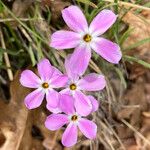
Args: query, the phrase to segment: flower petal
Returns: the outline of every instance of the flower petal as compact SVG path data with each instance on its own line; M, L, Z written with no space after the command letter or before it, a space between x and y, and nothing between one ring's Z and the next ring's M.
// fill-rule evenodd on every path
M67 127L64 133L63 132L62 140L62 144L67 147L70 147L77 143L77 135L78 131L77 126L71 123L67 126Z
M80 11L79 7L75 6L69 6L69 7L64 9L63 11L62 9L62 16L67 25L74 31L78 32L85 31L88 27L88 25L85 17L81 10Z
M78 124L78 126L80 130L87 138L92 139L96 138L97 128L96 124L93 122L86 119L81 118Z
M38 70L38 72L42 80L47 81L51 78L53 71L53 69L48 59L43 59L37 64Z
M40 106L44 98L44 94L45 96L44 92L43 92L38 89L32 92L26 96L24 102L26 106L28 109L32 109L36 108Z
M90 100L92 104L92 112L93 112L97 111L99 107L99 103L93 96L89 95L88 97Z
M95 74L97 73L93 73L86 75L86 76L79 80L78 85L82 90L89 91L97 91L101 90L106 86L106 82L104 77L103 75Z
M50 130L54 131L60 128L64 125L68 123L69 121L68 117L66 116L68 115L60 114L53 114L49 115L46 119L45 124L46 128L48 128Z
M66 57L65 62L65 67L68 77L72 80L77 80L79 78L78 74L77 74L73 72L75 70L70 66L72 65L70 60L71 56L72 55L68 55L68 57Z
M54 75L52 79L51 77L51 82L50 83L53 88L58 88L66 86L66 85L68 81L68 76L64 75L56 75L55 77Z
M49 106L50 107L56 108L58 106L59 102L59 93L57 91L50 89L52 90L48 90L47 94L46 92L46 97L47 103Z
M65 94L61 94L60 97L60 105L59 103L60 107L60 108L62 111L63 112L67 114L73 114L75 112L74 107L74 100L72 96Z
M62 90L61 89L60 94L66 94L71 95L70 89L68 88Z
M59 107L53 108L55 107L51 107L47 102L46 107L50 112L51 112L55 114L60 113L62 112Z
M20 82L23 86L31 88L38 88L39 86L40 78L35 74L31 71L30 70L26 70L21 73Z
M83 75L87 68L91 57L91 49L87 48L83 46L79 46L79 48L78 46L70 57L70 66L69 66L73 73L80 75L80 76Z
M76 111L79 115L84 116L86 116L90 114L92 110L92 106L91 102L88 98L88 97L83 94L83 93L79 91L75 91L74 95L75 101L75 105L74 103L76 110Z
M110 41L106 39L102 38L97 38L97 41L91 45L94 51L98 53L98 54L109 62L114 64L118 64L122 56L122 54L120 50L120 48L117 44Z
M89 29L92 34L97 36L102 34L106 31L113 25L116 20L117 16L110 10L104 10L100 12L93 20L90 25Z
M50 77L53 77L59 75L63 75L58 69L52 66L53 70L52 76Z
M80 39L80 35L77 33L71 31L67 31L61 30L62 31L58 31L52 34L51 39L51 41L50 46L56 49L61 49L59 50L63 49L67 49L77 47L75 46L79 45Z

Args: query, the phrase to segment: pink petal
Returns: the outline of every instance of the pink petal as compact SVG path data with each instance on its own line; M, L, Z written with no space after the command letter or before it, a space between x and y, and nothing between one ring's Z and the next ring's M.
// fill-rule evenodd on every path
M101 90L106 86L106 82L104 77L105 76L94 73L90 73L92 74L89 74L84 77L80 80L79 81L78 83L80 88L83 90L88 91L97 91Z
M78 131L77 126L71 123L67 126L67 127L64 133L63 132L62 140L62 144L67 147L70 147L77 143L77 135Z
M106 39L102 38L97 38L97 41L91 45L94 51L98 53L98 54L109 62L111 63L118 64L122 56L122 54L120 50L120 48L117 44L110 41Z
M76 74L81 75L79 76L83 75L87 68L91 57L91 49L87 48L83 46L79 46L79 48L78 46L70 57L70 67L69 65L70 70Z
M90 96L87 97L90 99L90 100L92 104L92 112L93 112L97 111L99 107L99 103L94 97L90 95Z
M117 18L117 16L110 10L104 10L100 12L93 20L90 25L89 29L93 34L97 36L102 34L106 31L113 25Z
M60 94L66 94L71 95L70 89L68 88L62 90L61 89Z
M44 98L44 96L45 94L41 91L38 89L32 92L26 96L24 102L26 106L28 109L32 109L36 108L40 106Z
M46 93L46 97L47 103L49 106L50 107L56 108L58 106L59 102L59 93L57 91L50 89L52 90L50 90Z
M74 80L78 79L78 74L76 74L74 73L74 69L71 67L70 66L72 65L70 60L71 56L72 55L68 55L65 60L65 67L67 74L70 79Z
M80 11L79 7L75 6L69 6L69 7L64 9L63 11L62 9L62 16L67 25L74 31L78 32L85 31L88 27L88 25L85 17L81 10Z
M50 83L53 88L58 88L66 86L66 85L68 81L68 76L64 75L56 75L58 76L53 76L53 78L51 78L51 82Z
M58 75L63 75L58 69L52 66L53 70L52 76L50 77L54 77Z
M38 70L38 72L42 80L43 79L45 81L49 80L51 78L53 71L53 69L48 59L43 59L37 64Z
M30 70L26 70L21 73L20 82L23 86L31 88L38 88L39 86L39 82L40 80L38 76L31 71Z
M46 128L48 128L50 130L54 131L60 128L64 125L68 123L69 121L67 117L67 115L61 114L53 114L49 115L46 119L45 124Z
M60 113L62 112L59 107L54 107L56 108L52 107L47 103L46 108L51 112L55 114Z
M76 91L74 95L75 101L75 105L74 103L77 113L80 114L82 116L86 116L90 114L92 110L92 106L91 102L88 98L88 97L83 94L82 92L78 91Z
M75 112L74 107L74 100L72 96L65 94L61 94L60 97L60 105L59 103L60 107L60 108L62 111L63 112L67 114L73 114Z
M80 35L77 33L70 31L66 31L60 30L62 31L58 31L52 34L51 39L51 41L50 46L56 49L61 49L59 50L73 48L77 46L78 44L79 46L80 39Z
M80 130L87 138L92 139L96 138L97 128L96 124L93 122L83 118L81 118L78 124L78 126Z

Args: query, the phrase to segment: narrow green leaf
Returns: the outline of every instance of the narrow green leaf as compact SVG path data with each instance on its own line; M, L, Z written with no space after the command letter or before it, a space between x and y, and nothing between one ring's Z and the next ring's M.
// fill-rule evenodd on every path
M127 84L124 77L123 72L119 69L115 67L115 71L116 71L120 79L122 84L123 84L124 88L127 88Z
M32 50L32 47L30 45L29 48L28 52L30 56L32 64L32 66L35 66L36 62L36 60L34 54Z
M131 45L128 47L122 50L126 51L124 50L130 50L144 44L150 42L150 38L146 38L146 39L141 40L137 42L136 43Z
M134 29L135 28L130 28L124 32L119 41L119 44L122 45L127 38L128 38L130 34Z
M123 56L123 57L126 61L131 62L135 62L141 65L142 65L146 68L150 69L150 64L146 62L135 57L130 56L126 55Z
M2 65L3 55L0 51L0 65Z
M4 10L4 8L2 4L0 4L0 12L1 14Z
M7 53L11 55L17 55L21 53L22 52L24 51L22 49L16 52L15 52L12 50L4 49L0 47L0 53L2 54L6 52Z

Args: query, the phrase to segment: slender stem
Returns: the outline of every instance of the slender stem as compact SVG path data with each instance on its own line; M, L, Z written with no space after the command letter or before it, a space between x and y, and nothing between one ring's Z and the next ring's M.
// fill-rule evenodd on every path
M134 8L146 10L150 10L150 8L144 6L136 5L138 4L133 4L128 2L118 1L118 5L128 7L133 7ZM102 1L114 3L114 0L104 0Z
M44 20L43 18L36 18L38 19L32 18L17 18L21 21L25 21L23 22L31 21ZM7 22L16 21L16 19L12 18L3 18L5 19L0 19L0 22Z
M11 69L11 66L8 54L6 53L8 52L4 52L4 58L6 65L7 69L7 73L10 81L14 80L13 79L13 73ZM3 49L6 49L6 46L4 40L3 34L1 28L0 29L0 33L1 45Z

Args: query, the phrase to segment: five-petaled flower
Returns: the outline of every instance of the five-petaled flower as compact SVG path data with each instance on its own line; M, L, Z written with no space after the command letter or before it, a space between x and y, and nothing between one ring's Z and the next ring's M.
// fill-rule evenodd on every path
M110 10L104 10L99 13L98 14L93 20L89 26L89 27L84 15L80 9L76 6L69 6L69 7L62 10L62 16L64 20L69 27L72 31L61 30L56 32L52 34L51 39L50 46L57 49L61 50L62 49L75 48L75 51L73 52L72 59L77 63L74 63L74 67L72 64L72 68L78 67L76 65L78 62L85 71L89 63L89 61L91 57L91 49L92 49L102 57L108 61L109 62L116 64L121 60L122 54L118 45L100 36L105 32L113 25L116 20L117 16Z
M83 77L79 76L79 74L82 75L80 72L84 73L82 70L82 68L79 64L78 67L74 69L71 66L74 64L70 61L70 57L67 57L65 61L65 66L68 77L68 83L66 84L66 88L64 89L59 93L64 94L72 95L74 99L74 103L76 110L79 114L84 116L89 114L91 112L92 106L90 99L82 92L80 91L97 91L101 90L106 86L106 82L104 76L99 74L93 73L88 74Z
M30 70L26 70L22 72L20 80L20 82L23 86L31 88L35 88L37 90L35 90L25 97L25 104L28 109L31 109L36 108L40 106L43 100L45 95L46 95L46 99L49 104L49 108L52 108L52 110L56 108L57 108L59 100L59 96L58 92L53 89L55 88L59 88L65 86L67 81L68 81L68 77L67 76L62 74L59 70L52 66L51 66L50 62L46 59L42 59L37 65L38 71L38 76Z
M80 130L87 138L92 139L96 138L97 128L96 124L95 123L84 118L75 111L74 106L74 101L73 97L68 95L63 94L60 96L61 102L60 107L64 114L52 114L48 116L45 122L45 126L50 130L54 131L59 129L66 124L68 124L67 128L66 129L63 134L62 139L62 144L67 147L70 147L76 144L77 140L78 132L78 127ZM93 110L93 112L97 110L97 105L96 105Z

